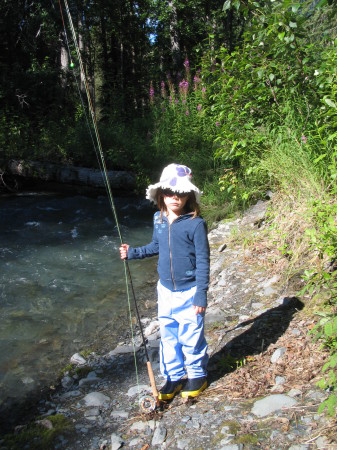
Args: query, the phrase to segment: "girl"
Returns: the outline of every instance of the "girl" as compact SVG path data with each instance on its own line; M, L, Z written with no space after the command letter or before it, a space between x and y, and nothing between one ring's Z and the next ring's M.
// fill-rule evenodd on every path
M196 397L207 387L206 368L208 360L207 345L204 335L204 316L207 303L207 293L209 281L209 248L206 223L199 215L200 211L198 203L201 193L191 181L192 174L190 169L184 165L170 164L163 171L159 182L147 188L146 198L157 204L159 209L154 215L154 227L152 241L145 246L134 248L124 243L120 248L121 259L141 259L159 254L158 267L159 280L157 285L158 297L158 318L160 325L161 340L160 347L160 369L167 382L159 391L159 400L171 400L180 390L182 397Z

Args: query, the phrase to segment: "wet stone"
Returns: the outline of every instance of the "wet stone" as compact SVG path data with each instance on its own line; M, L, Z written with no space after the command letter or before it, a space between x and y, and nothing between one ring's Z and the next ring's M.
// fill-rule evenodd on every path
M91 408L93 409L86 410L84 414L85 418L86 417L92 416L92 417L100 415L100 411L99 408Z
M118 435L114 433L111 436L111 450L116 450L120 449L123 445L123 439Z
M289 396L279 394L277 395L272 395L264 398L264 399L256 401L252 409L253 414L259 417L264 417L270 414L280 410L283 408L288 408L297 404L297 401Z
M273 354L271 358L271 362L274 363L275 363L285 354L286 350L287 349L283 347L278 349L273 353Z
M152 444L153 446L160 445L164 442L167 434L167 432L166 428L162 426L158 426L155 430L153 435Z
M107 406L110 402L110 398L107 396L99 392L93 392L86 395L83 400L84 404L88 407L93 406Z

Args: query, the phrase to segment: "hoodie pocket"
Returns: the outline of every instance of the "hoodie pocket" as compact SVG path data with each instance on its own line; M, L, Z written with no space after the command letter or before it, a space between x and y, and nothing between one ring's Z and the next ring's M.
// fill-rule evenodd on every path
M173 271L174 277L177 281L186 280L193 280L195 277L195 261L188 257L176 257L173 261Z

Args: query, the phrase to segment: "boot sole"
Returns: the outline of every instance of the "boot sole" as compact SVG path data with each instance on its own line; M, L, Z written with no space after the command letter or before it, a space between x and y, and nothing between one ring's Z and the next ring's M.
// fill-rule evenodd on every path
M205 381L203 385L197 390L193 391L182 391L181 393L181 397L184 398L194 398L196 397L203 391L207 388L207 381Z

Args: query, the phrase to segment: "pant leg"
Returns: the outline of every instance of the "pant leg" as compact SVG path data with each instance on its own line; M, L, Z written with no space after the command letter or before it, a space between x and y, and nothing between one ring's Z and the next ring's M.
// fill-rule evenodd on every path
M193 300L196 288L192 288L191 290L184 292L185 296L185 302L175 309L173 316L179 323L178 339L182 346L182 350L185 357L185 365L188 376L188 378L197 378L207 376L207 365L209 357L208 358L207 350L208 346L204 334L204 314L197 314L196 316L193 306Z
M207 344L204 334L204 315L198 314L197 316L193 307L193 300L196 289L196 287L183 291L177 291L173 292L162 286L159 281L158 286L158 318L160 323L161 339L160 353L161 367L161 373L167 378L174 380L180 379L187 372L189 378L195 378L202 377L207 375L207 365L208 361Z
M179 323L172 317L172 292L164 287L158 282L157 288L158 292L158 318L160 326L161 341L160 344L160 371L164 377L173 381L176 381L182 378L186 373L184 367L184 357L178 335L179 333Z

